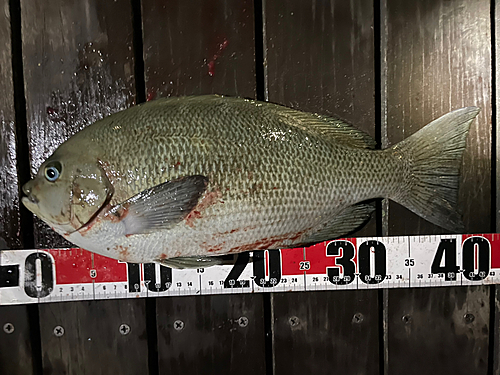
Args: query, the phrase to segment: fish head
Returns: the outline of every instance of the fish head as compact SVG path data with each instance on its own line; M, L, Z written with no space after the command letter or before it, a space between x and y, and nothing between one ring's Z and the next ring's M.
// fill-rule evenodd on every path
M113 187L98 160L89 155L84 155L78 152L61 152L59 149L41 165L35 177L24 185L22 189L26 196L22 198L23 204L33 213L48 224L55 230L62 234L69 234L83 227L93 219L108 203L113 193Z

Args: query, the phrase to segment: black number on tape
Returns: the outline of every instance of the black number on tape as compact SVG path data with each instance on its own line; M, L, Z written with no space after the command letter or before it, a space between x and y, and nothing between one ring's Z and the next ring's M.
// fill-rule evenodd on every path
M457 266L456 239L441 239L440 243L433 261L431 267L431 272L434 274L444 274L447 281L456 280L456 275L458 271L459 267ZM444 255L444 265L441 265L443 258Z
M0 288L6 287L10 287L19 286L19 265L7 265L5 266L0 266Z
M46 253L39 252L28 255L25 261L25 275L24 288L27 295L33 298L40 298L48 296L52 291L54 287L53 266L52 258ZM39 286L37 284L37 270L36 268L37 260L39 260L41 277Z
M373 240L369 240L361 244L359 248L359 264L360 280L368 284L379 284L385 279L387 270L386 249L383 243ZM374 252L374 275L372 276L370 271L371 265L371 252Z
M140 292L140 265L136 263L127 263L128 283L128 289L129 293Z
M280 282L281 278L281 253L279 250L261 250L253 252L253 269L255 278L255 282L262 287L274 287ZM266 269L265 254L266 251L268 252L268 277L266 281Z
M465 278L472 281L479 281L484 279L487 277L490 270L490 243L485 237L470 237L464 241L462 250L463 252L463 273ZM477 268L477 274L475 271Z
M338 285L345 285L350 283L354 280L355 274L355 264L353 259L355 255L355 249L352 243L348 241L333 241L328 244L326 250L327 256L338 256L343 255L335 260L335 264L342 267L343 275L341 278L339 267L328 267L327 272L328 278L331 283Z
M251 286L249 280L238 280L238 279L244 270L248 263L250 254L248 252L244 252L238 254L236 261L233 267L228 275L224 281L224 288L247 287Z
M156 263L144 263L144 277L145 283L150 291L157 292L162 292L168 290L172 284L172 269L168 267L164 266L159 266L160 272L160 281L161 282L157 283L156 270Z

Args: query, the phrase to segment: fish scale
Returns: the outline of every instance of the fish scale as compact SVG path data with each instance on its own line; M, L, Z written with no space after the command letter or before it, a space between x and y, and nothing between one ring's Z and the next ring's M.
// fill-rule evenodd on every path
M433 134L421 136L417 134L410 140L386 150L371 150L374 142L365 135L339 120L289 109L278 105L242 99L216 96L200 96L157 100L110 116L84 129L58 148L40 170L55 160L69 158L76 164L98 160L111 186L106 203L111 208L89 207L89 222L73 231L54 224L55 229L80 246L107 256L133 262L144 262L180 257L214 255L273 247L288 247L341 235L367 221L372 210L369 206L353 206L359 202L378 197L387 197L417 207L427 219L448 225L443 216L448 215L451 226L460 224L451 206L456 199L456 176L459 172L459 161L443 165L439 155L451 155L452 160L460 160L470 123L477 113L476 108L468 108L446 115L431 128L449 127L458 145L449 145ZM140 233L127 233L129 226L142 218L128 213L136 202L125 203L122 217L109 215L109 210L144 192L144 200L164 190L175 192L176 185L196 196L198 190L182 184L188 176L205 176L207 183L196 205L180 215L175 225L166 222L154 228L142 228ZM444 207L436 218L425 210L425 203L419 201L421 195ZM433 170L444 168L443 187L432 188ZM189 195L164 195L191 203ZM149 207L158 217L169 208ZM427 166L421 161L428 157ZM416 189L414 196L407 195Z

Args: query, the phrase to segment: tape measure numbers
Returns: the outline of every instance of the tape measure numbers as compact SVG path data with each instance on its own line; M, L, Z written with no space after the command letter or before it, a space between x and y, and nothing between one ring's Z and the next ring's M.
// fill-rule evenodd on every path
M151 263L145 264L125 263L79 249L12 250L0 251L0 305L64 301L209 294L329 290L424 287L493 284L500 283L500 234L473 235L410 236L373 238L349 238L325 242L305 248L277 250L263 250L238 254L235 264L188 270L177 270Z

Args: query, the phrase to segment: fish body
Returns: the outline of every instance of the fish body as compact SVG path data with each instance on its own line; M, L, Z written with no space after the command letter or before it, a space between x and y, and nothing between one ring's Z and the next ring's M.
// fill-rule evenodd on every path
M479 109L471 107L452 112L436 120L403 142L385 150L375 150L373 139L338 119L299 111L269 103L217 96L200 96L162 99L134 107L107 117L84 129L65 142L43 163L34 179L25 185L23 203L56 231L78 246L105 256L130 262L163 262L172 258L205 257L262 249L295 247L335 238L354 230L370 218L373 207L359 203L374 198L385 197L401 203L428 220L453 231L461 230L461 219L455 209L461 160L467 132Z

